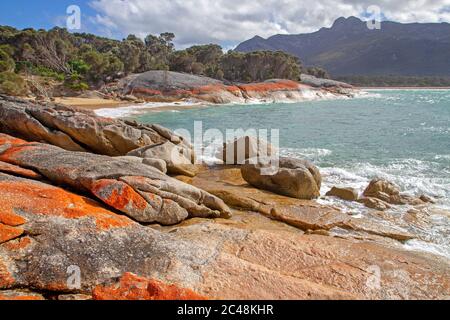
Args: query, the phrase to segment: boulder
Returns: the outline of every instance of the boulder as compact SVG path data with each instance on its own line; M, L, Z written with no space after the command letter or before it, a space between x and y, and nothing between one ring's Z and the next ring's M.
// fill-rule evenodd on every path
M201 190L169 177L153 167L141 163L133 158L117 158L92 154L88 153L67 151L54 146L37 143L21 143L17 142L14 146L6 145L6 149L0 153L0 161L28 168L38 172L48 180L56 184L68 186L80 192L87 192L109 206L140 222L147 223L176 224L190 217L207 217L214 218L230 216L230 211L223 201Z
M348 201L354 201L358 200L359 194L358 190L353 188L344 188L334 187L325 195L331 197L335 197Z
M364 196L368 197L372 197L376 198L383 197L386 195L389 197L390 196L395 196L400 194L400 189L392 183L388 181L381 179L375 179L370 182L369 186L365 189L364 194Z
M301 199L313 199L319 197L322 180L319 170L310 161L287 158L279 158L278 167L274 170L273 174L268 174L271 170L271 166L273 159L265 158L267 159L260 159L259 163L255 164L248 163L242 166L241 172L244 179L252 186L290 197Z
M261 139L249 136L245 136L227 144L225 143L222 149L217 153L216 157L221 160L226 164L231 165L243 165L248 160L252 158L263 158L268 157L275 156L277 152L276 148L269 143Z
M137 149L129 153L128 156L138 157L148 159L158 159L163 160L166 164L168 174L175 175L195 176L198 168L193 163L194 158L192 150L181 147L167 140L167 142Z
M414 206L421 205L427 202L422 199L403 194L400 193L400 189L392 183L388 181L381 179L373 179L370 183L364 192L364 196L372 199L363 201L372 207L374 206L379 208L386 207L385 204L398 205L412 205ZM373 199L381 200L377 205Z

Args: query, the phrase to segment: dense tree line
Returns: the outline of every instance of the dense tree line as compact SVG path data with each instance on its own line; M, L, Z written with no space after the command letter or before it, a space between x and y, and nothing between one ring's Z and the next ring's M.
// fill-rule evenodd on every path
M54 28L48 31L29 29L20 30L5 26L0 28L0 91L21 94L25 89L24 75L32 75L50 78L64 83L66 87L76 90L82 90L94 87L99 87L106 82L134 73L139 73L151 70L169 70L207 76L223 80L242 82L262 81L272 78L282 78L299 80L301 71L301 63L297 58L282 52L257 52L244 54L235 52L224 53L221 47L217 45L194 46L184 50L176 51L173 44L175 35L171 33L164 33L158 36L150 35L143 39L130 35L121 41L104 38L89 34L71 33L62 28Z

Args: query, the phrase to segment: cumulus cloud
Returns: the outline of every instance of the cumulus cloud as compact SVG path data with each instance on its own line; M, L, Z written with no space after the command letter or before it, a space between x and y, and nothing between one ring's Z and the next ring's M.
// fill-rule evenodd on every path
M450 0L404 0L400 1L384 0L263 0L256 1L234 0L93 0L90 4L99 13L94 18L99 25L114 33L121 35L133 34L143 37L149 33L158 34L166 31L175 33L177 37L177 45L184 47L192 44L209 43L219 43L226 47L233 45L257 35L268 37L275 34L292 34L316 31L322 27L329 27L337 17L357 16L362 17L367 15L367 8L372 5L379 6L384 17L388 20L403 22L450 22Z

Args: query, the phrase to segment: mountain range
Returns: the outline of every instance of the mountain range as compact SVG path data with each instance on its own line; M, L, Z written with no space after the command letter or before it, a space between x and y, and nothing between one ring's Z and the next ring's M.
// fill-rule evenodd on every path
M267 39L257 36L238 45L235 51L246 52L266 50L273 51L283 51L294 55L300 58L305 66L313 66L325 68L333 77L348 76L381 76L385 75L402 76L450 76L450 23L415 23L405 24L386 21L381 23L381 29L369 29L367 23L355 17L343 18L336 19L331 28L323 28L314 33L293 35L275 35Z

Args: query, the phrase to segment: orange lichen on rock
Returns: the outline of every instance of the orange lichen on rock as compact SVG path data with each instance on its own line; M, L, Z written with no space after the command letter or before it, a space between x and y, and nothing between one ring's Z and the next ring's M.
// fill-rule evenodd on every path
M6 249L11 251L15 251L27 248L32 242L31 238L29 237L25 237L12 241L8 242L3 245Z
M248 92L264 92L283 91L287 91L298 90L299 88L299 83L295 82L296 81L284 80L275 82L269 82L250 84L241 85L240 88L245 91Z
M3 145L7 144L14 145L19 145L26 144L27 142L23 140L9 136L10 135L0 134L0 146Z
M0 216L2 217L14 215L16 210L20 210L27 213L32 214L60 216L71 219L87 218L90 217L94 219L98 228L104 230L117 227L117 228L129 226L133 223L129 218L116 214L103 208L97 203L91 200L72 193L68 192L63 189L43 184L25 181L0 181L0 202L2 205L0 209Z
M9 225L0 224L0 244L14 239L19 237L24 233L24 229L8 226Z
M132 94L143 94L153 96L160 96L164 94L160 91L146 88L134 88Z
M93 291L93 296L94 300L206 300L206 298L196 293L189 289L181 288L175 285L169 285L156 280L139 277L131 273L125 273L116 285L114 284L110 286L97 286Z
M0 301L36 301L45 300L45 299L42 295L29 293L20 293L12 292L10 293L0 292Z
M135 208L140 210L144 210L148 205L145 199L138 194L134 189L127 184L116 180L111 180L106 179L102 180L98 180L92 185L91 192L105 203L118 210L123 211L130 207Z
M31 170L22 168L11 164L0 161L0 172L8 173L11 174L32 179L42 179L43 177L39 174Z
M22 225L26 223L26 219L12 212L8 211L6 211L2 208L0 208L0 223L14 227Z
M14 146L7 149L7 150L0 154L0 161L2 161L10 164L14 164L14 165L18 164L16 159L22 152L32 150L36 148L35 146L31 145L21 145L19 146Z

